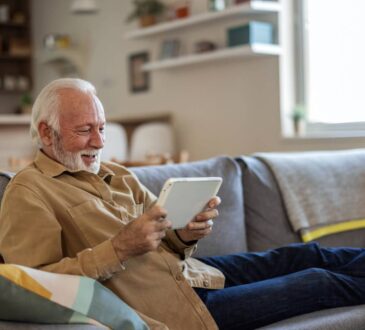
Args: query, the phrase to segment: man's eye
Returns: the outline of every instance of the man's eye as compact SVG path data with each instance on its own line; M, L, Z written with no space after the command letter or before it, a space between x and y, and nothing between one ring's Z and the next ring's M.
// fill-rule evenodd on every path
M84 129L77 131L81 134L85 134L90 132L90 129Z
M103 127L102 126L99 130L100 133L105 133L105 128Z

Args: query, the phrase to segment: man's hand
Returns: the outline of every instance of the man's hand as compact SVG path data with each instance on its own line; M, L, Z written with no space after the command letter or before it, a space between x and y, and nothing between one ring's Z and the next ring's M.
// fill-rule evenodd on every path
M150 251L156 250L161 242L162 239L165 235L165 231L171 227L171 222L165 219L166 215L166 211L159 206L154 206L141 216L123 227L116 236L111 239L112 244L119 258L122 262L133 256L141 255Z
M218 211L216 208L221 202L220 197L214 197L207 203L207 207L183 228L177 230L178 235L184 242L188 243L191 241L195 241L207 236L212 232L212 228L213 224L212 220L218 216Z

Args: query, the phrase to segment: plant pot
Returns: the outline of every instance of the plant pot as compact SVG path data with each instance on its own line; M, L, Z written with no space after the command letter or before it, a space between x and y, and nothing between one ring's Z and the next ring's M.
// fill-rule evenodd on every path
M306 125L304 120L293 120L294 130L295 137L296 136L303 136L305 133Z
M22 105L21 108L21 114L31 114L32 112L32 105Z
M139 18L139 22L141 27L147 27L156 24L156 17L152 15L144 15Z

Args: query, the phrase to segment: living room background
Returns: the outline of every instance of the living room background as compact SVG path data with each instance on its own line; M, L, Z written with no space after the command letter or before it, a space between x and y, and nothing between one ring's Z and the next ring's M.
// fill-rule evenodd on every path
M236 155L262 151L279 151L325 149L343 149L363 146L365 138L321 138L284 137L282 132L283 122L288 121L287 114L283 120L280 110L285 104L285 99L290 87L290 79L283 85L283 61L290 61L285 55L235 59L205 63L152 72L150 87L147 92L130 94L128 82L128 57L133 54L148 50L152 59L159 56L161 44L169 35L160 35L155 37L130 40L125 39L126 32L138 28L137 23L126 24L125 19L132 10L132 1L107 0L97 1L98 11L92 14L78 15L70 12L71 0L32 0L32 9L34 60L34 96L51 79L56 78L57 74L53 68L42 61L44 36L51 33L66 34L70 36L85 68L84 77L95 84L106 111L107 117L114 118L124 115L137 116L171 112L173 116L179 147L188 150L192 159L201 159L220 154ZM227 28L241 24L246 19L232 18L203 25L195 26L173 33L174 38L179 38L182 42L182 48L190 51L193 43L202 39L214 40L219 46L224 47ZM286 8L290 7L290 0L282 0L283 11L278 15L284 18ZM206 6L206 0L194 0L194 6L202 7ZM0 136L0 150L8 148L4 139Z

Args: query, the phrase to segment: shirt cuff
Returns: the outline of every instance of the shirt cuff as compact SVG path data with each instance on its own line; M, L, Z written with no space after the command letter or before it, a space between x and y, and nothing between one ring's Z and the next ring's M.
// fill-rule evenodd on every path
M105 280L111 278L114 274L121 271L125 269L124 265L120 261L110 240L107 240L102 243L96 246L92 250L93 254L93 258L95 262L99 280Z
M183 256L188 257L196 250L196 243L195 241L193 245L184 243L178 236L174 230L168 230L166 233L166 237L168 241L175 251L181 255L185 255Z

